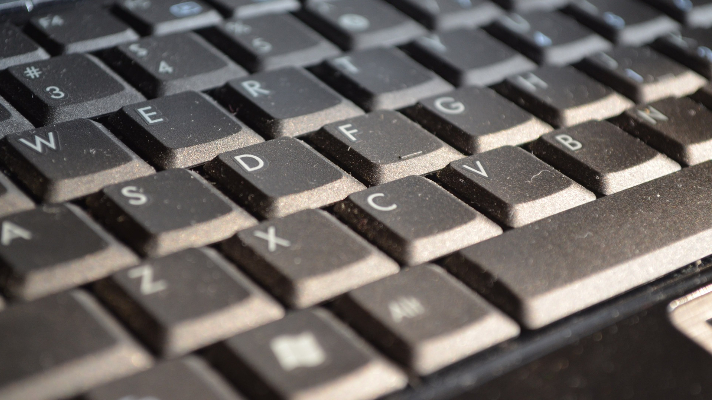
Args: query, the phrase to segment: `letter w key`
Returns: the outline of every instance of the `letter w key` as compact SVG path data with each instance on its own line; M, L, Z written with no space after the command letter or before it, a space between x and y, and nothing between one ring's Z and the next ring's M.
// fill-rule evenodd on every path
M42 136L38 135L33 135L34 143L24 138L19 139L19 143L20 142L30 148L36 152L41 154L45 154L45 147L56 151L59 147L59 141L56 134L53 132L47 132L47 138L43 138Z

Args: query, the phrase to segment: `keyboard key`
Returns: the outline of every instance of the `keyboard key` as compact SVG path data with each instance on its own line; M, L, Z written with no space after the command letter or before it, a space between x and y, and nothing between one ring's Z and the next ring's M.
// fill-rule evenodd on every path
M298 10L300 6L299 0L209 0L211 4L224 14L234 18L249 18L272 13L285 13Z
M335 207L335 212L352 227L401 263L407 265L415 265L427 262L501 233L501 228L426 178L415 176L411 176L353 194Z
M280 219L266 221L255 227L240 232L234 237L223 243L223 251L290 307L303 308L318 304L353 289L398 272L399 268L397 264L328 214L320 210L305 210Z
M5 151L2 158L8 167L34 195L44 201L57 203L94 193L105 186L154 173L154 169L140 159L102 126L90 120L75 120L6 136L3 145Z
M240 203L255 213L266 218L280 217L306 209L320 207L337 202L353 192L364 189L363 185L328 161L321 155L298 140L291 138L281 138L222 154L205 166L206 172Z
M517 75L509 78L495 87L498 92L527 110L536 116L555 127L563 127L576 125L586 121L604 119L614 116L633 106L631 102L614 91L570 67L557 68L553 67L543 67L535 71Z
M677 22L653 8L641 2L636 1L602 0L574 0L565 10L580 22L616 44L623 45L638 46L652 41L663 34L677 30L680 26Z
M46 14L41 14L31 19L25 30L49 51L54 54L61 54L83 52L89 52L107 48L126 42L136 40L140 37L135 31L112 15L98 7L84 7L79 9L66 12Z
M712 184L712 162L694 166L536 222L463 250L446 260L447 269L529 329L536 329L655 279L706 256L711 245L712 214L709 210L712 194L709 189Z
M452 90L452 86L432 72L426 69L408 57L399 50L392 48L378 48L351 53L340 57L327 60L317 68L319 76L333 87L367 111L382 109L398 109L414 104L419 99Z
M413 58L438 74L455 86L485 86L500 82L507 76L535 69L537 64L480 30L460 29L448 32L436 33L420 37L405 47L405 51Z
M83 291L71 291L28 303L17 304L0 313L0 359L13 361L0 363L0 397L6 400L51 400L74 396L94 386L135 373L150 367L152 360L107 312L102 309L96 301Z
M330 314L321 309L298 311L281 320L238 335L214 346L208 350L208 359L231 381L248 395L256 398L305 399L329 399L352 400L375 398L404 387L408 381L403 373L376 353L370 346Z
M707 83L705 79L681 65L661 55L646 47L641 48L619 47L611 51L597 53L587 58L580 64L579 68L604 84L611 87L639 104L654 102L666 97L680 97L693 93Z
M340 47L346 50L364 49L372 47L398 45L409 41L427 32L423 27L386 3L376 0L306 0L300 16L314 28Z
M28 121L13 107L4 99L0 97L0 138L12 133L16 133L34 128L34 126Z
M131 83L149 97L158 97L190 90L203 90L215 88L232 79L246 76L246 71L237 65L195 33L181 33L167 36L145 38L135 43L122 45L106 53L105 58L108 64L118 71Z
M35 203L14 185L4 174L0 174L0 217L4 217L19 212L29 210L35 207Z
M0 74L0 87L6 98L11 99L16 107L33 122L43 125L83 118L93 117L113 112L125 105L145 100L136 90L132 88L117 75L90 55L73 54L11 67Z
M194 30L219 23L223 19L218 12L200 0L181 1L177 0L121 0L116 4L115 11L119 16L130 24L142 35L162 35L182 31Z
M310 141L323 153L341 165L357 177L371 185L377 185L411 175L423 175L445 167L448 163L462 157L462 155L399 113L392 111L377 111L367 115L331 124L310 136Z
M563 65L573 63L594 52L607 50L611 47L610 43L587 28L580 25L573 19L555 12L534 12L522 15L513 13L501 17L488 28L493 35L540 64Z
M0 25L0 71L14 65L47 59L49 55L46 51L31 40L18 28L10 24Z
M155 351L165 357L179 356L239 333L278 319L284 315L283 309L212 249L190 249L158 259L152 259L139 266L123 270L94 285L97 295L118 314L138 336Z
M12 298L31 300L74 287L102 278L118 270L137 263L138 258L104 231L78 208L70 205L43 206L43 207L4 217L0 221L0 269L5 294Z
M571 0L495 0L493 1L508 10L524 11L541 10L553 10L561 7L567 4Z
M89 201L93 215L125 242L134 248L139 253L152 257L165 255L190 247L198 247L223 240L231 236L238 230L252 226L257 222L254 218L236 206L216 189L194 172L182 169L173 169L108 187L102 190L101 195Z
M465 200L472 203L498 221L509 227L519 227L596 199L595 195L521 148L507 146L456 161L438 173L439 180L459 194Z
M494 19L502 14L502 9L493 4L488 1L479 0L387 0L392 4L431 30L445 30L466 27L473 27L487 25Z
M490 89L486 88L469 87L421 100L415 107L406 110L406 114L421 125L458 149L468 154L479 153L507 145L517 145L529 142L552 130L551 127L500 96Z
M199 358L195 356L189 356L179 360L164 362L149 370L94 389L82 396L79 400L160 400L164 399L175 400L237 400L241 399L218 374Z
M340 50L291 14L271 14L243 20L230 20L210 30L206 30L203 35L225 53L250 70L255 71L269 70L289 66L305 66L317 63L326 58L340 54Z
M195 166L211 160L221 153L262 142L262 138L250 129L244 126L225 110L205 95L201 93L190 91L124 107L110 117L111 124L119 133L122 139L130 144L148 160L163 169Z
M215 93L216 97L240 118L253 126L269 138L288 136L297 136L314 131L326 124L363 114L362 110L301 68L289 67L283 69L255 74L243 79L230 81Z
M420 375L427 375L464 358L515 336L520 332L517 324L490 305L436 265L424 265L407 269L398 274L356 290L337 300L336 311L347 323L381 348L394 359Z
M709 79L712 78L712 36L708 29L687 29L680 32L672 32L658 39L653 45L655 49Z
M693 1L675 0L647 0L647 2L659 8L687 26L692 27L709 27L712 23L712 1L708 0L697 0Z
M644 106L640 106L627 111L613 122L623 129L638 137L647 144L665 154L684 165L693 165L712 159L712 133L708 130L712 123L712 113L703 106L687 98L679 99L666 99Z

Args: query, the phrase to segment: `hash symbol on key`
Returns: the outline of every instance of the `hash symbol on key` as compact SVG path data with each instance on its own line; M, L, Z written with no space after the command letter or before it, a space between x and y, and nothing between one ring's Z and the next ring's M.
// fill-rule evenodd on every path
M285 335L274 338L270 343L270 347L277 358L282 368L286 371L290 371L300 367L314 367L322 364L326 358L325 353L312 333L305 332L298 335Z
M275 227L271 226L267 230L267 232L258 231L254 232L254 236L268 241L268 248L270 252L276 251L278 245L285 247L291 247L291 242L285 239L276 236L276 231Z

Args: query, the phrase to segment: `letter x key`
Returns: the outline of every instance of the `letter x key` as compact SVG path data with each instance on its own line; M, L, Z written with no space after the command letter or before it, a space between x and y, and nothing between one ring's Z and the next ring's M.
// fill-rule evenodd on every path
M278 245L285 247L291 247L291 242L285 239L281 238L276 235L276 230L274 226L267 227L267 232L257 231L254 232L254 236L266 240L268 243L268 250L271 252L275 252Z

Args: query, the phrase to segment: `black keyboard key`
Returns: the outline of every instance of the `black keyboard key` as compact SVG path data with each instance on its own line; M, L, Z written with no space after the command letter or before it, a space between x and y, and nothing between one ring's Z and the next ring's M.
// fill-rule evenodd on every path
M363 189L363 185L331 163L315 151L300 141L292 138L281 138L222 154L205 166L205 170L239 202L261 216L268 218L279 217L309 208L316 208L336 202L356 191Z
M703 106L687 98L675 99L670 98L628 110L614 121L620 127L636 136L652 147L660 151L684 165L692 165L704 162L712 159L712 133L709 129L712 124L712 113Z
M609 49L611 44L587 28L580 25L570 17L554 12L533 12L523 15L512 13L501 17L489 27L489 32L498 38L537 62L541 64L564 65L575 62L592 53Z
M330 314L321 309L298 311L281 320L238 335L209 349L207 355L209 360L231 381L248 395L255 398L284 399L329 399L354 400L375 398L404 387L408 381L403 373L379 355L364 341Z
M270 220L255 227L240 232L233 238L223 243L223 251L285 303L292 307L304 308L323 302L360 286L399 272L398 264L386 256L363 239L340 223L333 217L321 210L307 210L279 219Z
M28 121L13 107L4 99L0 97L0 138L12 133L16 133L34 128L34 126Z
M203 35L225 53L242 65L252 71L270 70L288 66L305 66L317 63L326 58L340 54L340 50L291 14L272 14L243 20L230 20L212 29L204 31Z
M158 97L190 90L203 90L215 88L232 79L246 76L246 71L237 65L198 35L189 32L158 37L146 38L134 43L121 45L106 53L104 57L109 65L118 71L131 83L149 97Z
M356 193L337 205L335 209L336 213L352 227L401 263L408 265L415 265L429 261L453 252L467 246L500 234L503 230L497 225L429 180L419 176L411 176Z
M515 336L519 333L519 326L436 265L424 265L404 270L400 273L351 292L339 299L335 305L337 313L351 326L364 335L397 361L421 375L427 375L464 358Z
M398 109L414 104L419 99L452 90L452 86L441 78L417 63L395 48L377 48L351 53L340 57L327 60L318 67L318 75L336 89L361 107L369 111L380 109Z
M300 6L299 0L207 0L224 14L236 18L250 18L266 14L277 13L285 13L298 10Z
M579 68L604 84L611 87L639 104L653 102L668 97L681 97L693 93L707 83L705 79L687 68L661 55L646 47L639 48L619 47L607 52L600 52L588 57L580 64Z
M306 0L300 16L315 29L342 48L346 50L362 49L380 46L398 45L406 42L427 32L421 25L412 20L390 5L378 0Z
M119 182L150 174L155 171L150 166L140 159L102 126L90 120L77 120L27 131L5 137L3 145L5 150L2 159L7 166L35 196L46 202L61 202L93 193L105 186Z
M445 30L466 27L473 27L487 25L494 19L502 14L503 10L491 2L484 0L387 0L392 4L397 7L429 29L436 30Z
M468 86L472 85L485 86L500 82L507 76L535 69L537 64L480 30L461 29L448 32L436 33L418 38L408 45L404 49L410 56L428 68L434 71L455 86Z
M239 400L243 398L238 396L220 376L198 357L190 356L179 360L164 362L149 370L96 388L83 395L79 400L192 400L196 399L207 400Z
M441 169L452 161L462 157L462 155L401 114L393 111L377 111L363 116L327 125L310 137L310 141L323 153L341 165L357 177L371 185L376 185L402 178L411 175L423 175Z
M424 127L458 149L468 154L479 153L507 145L519 145L534 140L543 134L552 131L551 127L515 105L488 88L469 87L421 100L416 106L406 110L407 115Z
M94 386L135 373L150 367L152 360L105 310L100 308L97 302L83 291L71 291L28 303L18 304L0 313L0 359L13 361L0 363L0 397L6 400L51 400L74 396Z
M556 127L572 126L586 121L605 119L619 114L633 105L629 100L607 87L602 85L594 80L571 67L543 67L533 72L516 75L509 78L495 87L498 92L548 123Z
M616 44L638 46L652 41L658 37L678 29L679 24L665 14L641 2L634 0L625 1L613 0L574 0L567 8L568 12L580 22Z
M190 249L158 259L152 259L139 266L123 270L94 285L97 295L115 311L141 339L163 357L179 356L244 331L284 317L284 311L279 305L212 249Z
M236 231L256 224L256 220L231 202L225 196L194 172L182 169L173 169L105 188L97 198L92 198L89 202L93 215L125 242L134 248L137 252L151 257L164 255L191 247L198 247L223 240L233 235Z
M444 262L449 270L527 328L536 329L662 276L706 256L711 246L712 215L709 211L712 200L712 162L691 167L536 222L460 251Z
M553 10L566 5L571 0L494 0L494 2L509 10L522 11L522 12L540 10Z
M14 65L41 60L49 58L49 54L46 51L31 40L18 28L13 25L8 24L4 24L0 26L0 70Z
M219 23L223 19L217 11L200 0L181 1L177 0L121 0L116 4L115 12L130 24L142 35L162 35L182 31L194 30Z
M362 110L352 103L342 97L332 89L301 68L288 67L277 70L259 73L246 78L230 81L215 93L216 97L241 119L254 127L269 138L288 136L297 136L312 132L329 123L363 114Z
M119 133L120 137L134 147L147 160L163 169L195 166L211 160L219 154L239 148L262 142L262 138L250 129L244 126L225 110L205 95L197 92L190 91L124 107L110 117L111 124Z
M684 0L647 0L647 2L659 8L687 26L692 27L709 27L712 23L712 0Z
M71 205L53 205L39 208L4 217L0 221L0 272L4 293L10 297L26 300L34 299L84 284L104 277L118 270L137 263L139 258L105 232L82 211Z
M653 44L654 48L674 60L688 67L708 79L712 78L712 35L708 29L695 28L697 29L687 29L680 32L672 32L660 38Z
M104 10L97 7L85 7L77 10L48 14L42 14L32 18L26 27L26 31L49 51L54 54L60 54L95 51L138 39L138 34L132 29L121 21Z
M519 227L594 200L596 196L581 186L521 148L506 146L454 162L438 173L438 177L447 187L452 189L467 201L472 203L498 221L510 227Z
M29 210L35 207L35 203L14 185L4 174L0 174L0 217L2 217L23 211Z
M43 125L83 118L93 117L113 112L125 105L145 100L136 90L132 88L117 75L90 55L73 54L11 67L0 74L0 88L6 97L12 100L14 105L33 122Z

